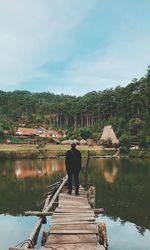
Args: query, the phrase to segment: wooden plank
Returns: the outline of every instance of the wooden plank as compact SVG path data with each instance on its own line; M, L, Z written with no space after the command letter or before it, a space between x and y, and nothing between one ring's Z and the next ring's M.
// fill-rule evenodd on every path
M62 204L63 203L59 204L58 208L64 208L77 209L77 208L80 209L80 208L83 209L91 209L91 206L88 204L85 205L80 203L78 204L72 204L70 203Z
M53 234L51 236L50 234L50 238L49 236L45 245L47 247L48 247L52 244L67 244L65 243L69 244L72 243L70 244L79 243L98 243L98 238L97 240L96 234L81 234L71 235L71 236L67 234L68 235L63 234L65 235L57 234L59 235Z
M104 212L104 208L94 208L93 211L95 214L103 213Z
M94 212L90 209L86 210L88 209L76 209L64 208L60 208L62 209L57 209L55 210L55 214L60 213L77 213L75 214L82 213L83 214L84 213L88 213L93 215L94 217Z
M95 219L92 215L87 215L89 214L85 215L85 213L83 216L79 214L80 215L71 214L71 212L68 216L68 214L64 214L62 217L62 214L57 216L58 215L54 215L52 218L52 220L55 219L53 220L57 219L61 220L59 221L64 220L68 218L70 220L72 217L73 221L78 220L84 220L82 219L86 220L90 220L88 219L92 220L96 220Z
M94 219L93 213L89 212L90 213L70 213L66 212L68 213L56 213L52 216L52 220L54 218L58 218L62 219L60 218L73 217L79 218L86 217L90 217Z
M93 212L94 215L94 212L90 209L92 208L80 208L82 207L78 208L76 208L72 207L74 208L66 207L59 207L61 208L57 207L55 210L55 214L57 212L63 212L61 211L68 212L66 211L71 212L77 212L75 213L84 212Z
M54 230L56 229L51 229L50 233L53 234L67 234L71 235L80 234L98 234L98 230L97 232L96 228L94 229L71 229L73 230L69 229L71 230L62 229L58 230L60 229Z
M62 205L58 207L54 210L57 211L58 211L62 209L63 210L78 211L92 211L92 209L90 207L86 206L76 206L78 207L72 206L62 206Z
M60 225L56 224L55 225L53 224L52 223L51 230L55 229L54 230L60 229L59 230L63 229L67 230L78 229L96 229L96 223L84 223L68 224L67 223L65 224Z
M57 213L53 215L52 218L53 219L59 219L64 218L65 219L69 218L70 220L70 218L74 219L72 218L77 219L82 219L82 218L86 219L87 217L87 220L90 219L96 220L95 219L93 215L94 214L87 214L89 213L85 214L86 213L82 214L78 213L74 214L68 213L70 214L66 213L62 214L64 213L58 214Z
M64 200L69 200L76 201L74 200L79 201L86 201L87 199L87 197L75 196L69 195L65 195L67 196L61 197L59 199L60 202Z
M46 212L32 211L25 211L25 215L28 216L49 216L53 215L53 212Z
M58 212L60 213L56 213L53 215L54 217L55 218L59 216L61 217L59 218L64 217L90 217L95 218L95 217L92 212L84 212L86 213L80 212L82 213L78 212L76 213L74 212Z
M17 247L10 247L9 250L23 250L23 248ZM35 249L31 249L30 247L30 250L37 250Z
M66 201L70 200L74 202L75 201L79 202L84 201L82 202L87 201L88 201L87 198L88 197L75 196L69 195L71 196L59 197L59 201L62 202L63 201L68 202Z
M55 211L55 215L57 215L57 212L59 214L63 214L61 213L66 214L82 214L89 215L94 217L94 212L90 210L89 211L85 210L72 210L74 211L67 209L63 209Z
M59 203L58 207L69 207L74 208L72 207L76 208L80 207L87 208L91 208L91 206L87 203L83 202L85 203L81 202L76 203L75 201L75 203L71 202L66 202L64 203Z
M86 200L86 197L81 197L80 195L78 196L70 195L61 193L59 196L59 200L61 201L62 200L66 200L64 199L68 200L67 199L80 201L85 200Z
M55 218L53 219L52 217L52 223L55 222L53 223L61 222L59 221L63 222L67 222L82 221L94 221L96 220L92 217L71 217L61 218L61 219L60 221L60 217Z
M61 220L61 223L66 223L73 222L71 223L78 222L76 223L80 222L84 222L82 221L87 222L94 222L95 220L91 218L87 218L79 219L73 218L71 221L71 218L65 218ZM53 220L52 219L52 223L58 224L59 222L60 224L60 220L61 219L57 218Z
M96 227L97 223L93 221L77 221L71 222L73 221L69 222L56 222L55 224L54 219L52 225L65 225L63 224L69 225L73 223L74 225L77 224L90 224L88 225L93 224L94 224Z
M66 216L70 217L71 215L71 217L75 216L76 217L81 216L79 217L83 216L82 217L86 216L87 217L88 216L95 217L95 216L92 211L87 212L89 213L82 213L84 212L80 213L77 213L73 212L69 213L68 212L64 213L54 213L52 218L61 217L66 217Z
M79 201L75 202L77 201L70 201L69 200L65 201L59 202L59 206L66 206L64 205L68 206L67 205L78 207L76 206L90 206L88 202L86 201L81 201L83 202Z
M70 205L77 207L77 205L82 206L90 206L90 204L86 201L76 201L78 202L74 201L68 200L67 201L59 202L59 206Z
M76 244L53 244L47 248L44 247L40 250L55 250L53 249L57 250L55 249L60 250L105 250L104 247L99 245L100 244L94 243L89 243L91 244L83 243L80 243Z

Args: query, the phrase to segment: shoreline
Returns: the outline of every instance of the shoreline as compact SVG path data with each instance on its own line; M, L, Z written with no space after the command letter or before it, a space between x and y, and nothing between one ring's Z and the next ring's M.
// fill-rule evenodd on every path
M46 145L45 149L41 150L37 149L36 145L19 145L21 144L16 145L12 144L10 145L4 144L0 144L0 159L46 159L51 158L49 159L65 158L66 151L70 148L70 145ZM76 147L81 151L81 153L83 158L87 158L88 150L90 153L90 157L93 158L116 158L114 159L121 158L150 158L150 150L131 150L129 154L127 155L122 155L116 152L119 152L113 148L105 148L101 146L95 146L91 147L85 146L80 146L80 145Z
M40 149L38 149L37 145L31 145L11 144L0 144L0 159L23 159L30 158L28 159L45 158L54 158L65 157L66 153L66 151L70 149L70 145L57 145L47 144L44 148ZM100 156L104 156L108 155L111 156L115 154L116 150L112 148L113 149L105 149L101 146L97 146L89 147L86 145L77 145L77 148L80 150L82 155L86 157L88 152L89 151L90 151L90 155L91 157Z

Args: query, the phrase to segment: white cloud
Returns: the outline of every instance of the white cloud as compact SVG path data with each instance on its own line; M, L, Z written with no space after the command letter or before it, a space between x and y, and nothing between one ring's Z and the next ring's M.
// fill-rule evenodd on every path
M31 78L34 73L42 64L58 62L62 60L68 56L73 45L73 32L80 24L84 19L93 3L91 0L83 0L79 2L72 0L6 0L4 1L0 0L0 88L6 89L8 87L13 86L17 86L22 82Z
M67 69L61 77L60 81L64 83L68 83L68 88L66 86L66 90L71 88L69 94L73 93L77 95L81 95L94 90L101 90L114 87L120 85L124 86L130 82L131 82L133 78L139 78L145 75L147 67L150 63L150 46L149 48L150 40L150 36L145 36L143 37L138 34L134 37L134 36L130 37L128 33L117 37L110 46L106 49L103 55L98 51L93 55L89 55L85 58L77 61L72 64L69 69ZM64 88L58 91L63 92Z
M80 40L78 46L76 35L79 27L81 33L81 27L84 23L88 14L93 15L91 11L96 1L101 9L101 4L96 0L84 0L80 1L70 0L0 0L0 89L6 89L23 88L25 82L31 82L31 79L38 79L48 85L45 89L57 93L66 93L80 95L93 90L98 90L126 84L136 77L140 77L146 73L146 69L150 61L149 57L150 53L149 45L150 43L149 28L145 28L142 19L135 19L135 15L129 15L125 22L119 22L118 28L112 36L110 41L106 44L99 44L99 48L95 49L95 51L85 56L77 54L78 58L73 57L74 53L74 48L80 47ZM40 66L48 64L57 64L65 62L67 61L68 68L64 69L60 68L59 73L54 70L42 71ZM71 56L72 64L69 60ZM100 24L97 21L96 25ZM105 21L107 23L107 16Z

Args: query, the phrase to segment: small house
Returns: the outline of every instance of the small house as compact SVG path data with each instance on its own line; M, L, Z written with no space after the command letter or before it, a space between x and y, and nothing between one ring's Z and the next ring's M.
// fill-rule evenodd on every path
M25 136L35 135L39 135L39 133L37 129L25 128L19 127L16 132L16 135Z
M48 134L53 138L61 139L62 138L62 134L61 134L55 130L50 130L49 129Z

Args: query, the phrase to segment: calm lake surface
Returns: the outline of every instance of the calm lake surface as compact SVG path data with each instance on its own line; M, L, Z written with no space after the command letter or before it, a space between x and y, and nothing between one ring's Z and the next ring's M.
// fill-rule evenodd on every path
M105 213L97 217L97 221L102 221L106 222L108 240L109 246L109 250L150 250L150 193L150 160L144 160L138 159L134 160L122 159L90 159L89 166L89 174L88 179L89 185L96 185L96 206L105 208ZM46 160L31 160L1 161L0 164L0 250L7 250L10 246L14 246L28 238L38 218L24 216L24 211L33 210L40 210L42 207L41 203L44 199L44 195L48 190L47 186L52 183L58 180L61 176L65 175L65 165L63 159L50 159ZM49 227L51 221L50 217L47 224L42 227L41 232ZM37 246L37 250L40 245L40 236ZM86 163L83 160L83 165ZM82 182L82 174L81 177L81 184Z

